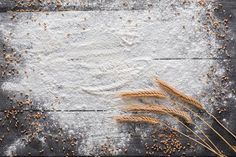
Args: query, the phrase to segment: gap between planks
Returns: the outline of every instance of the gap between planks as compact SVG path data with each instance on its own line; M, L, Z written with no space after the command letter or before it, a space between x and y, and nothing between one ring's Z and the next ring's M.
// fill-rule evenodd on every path
M110 110L94 110L96 109L90 110L85 110L87 109L83 110L82 109L74 110L51 110L47 109L43 110L42 108L42 110L38 109L15 109L17 110L25 112L63 112L61 113L68 112L105 112ZM3 112L11 110L12 109L4 109L6 110L2 109L1 108L0 112Z

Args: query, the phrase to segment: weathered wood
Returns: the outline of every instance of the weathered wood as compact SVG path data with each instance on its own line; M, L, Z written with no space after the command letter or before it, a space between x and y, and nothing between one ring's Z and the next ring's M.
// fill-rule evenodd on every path
M37 53L45 54L45 56L39 56L38 61L47 59L47 55L57 51L58 55L54 56L53 60L48 60L48 63L41 72L45 72L49 75L54 75L55 78L63 78L58 82L53 83L58 85L72 78L79 78L77 73L81 67L86 67L86 64L79 65L81 61L86 60L82 54L89 53L96 54L99 49L93 45L103 45L102 51L107 53L107 49L111 50L114 54L126 49L130 49L138 56L142 56L141 62L133 67L131 66L131 71L138 67L142 69L142 73L134 74L133 78L137 78L136 83L125 85L125 90L139 88L155 87L151 82L149 77L139 77L143 75L150 76L161 73L161 77L171 81L172 79L169 73L163 73L166 71L173 71L172 75L176 72L174 85L180 88L183 83L190 87L187 93L198 95L199 86L191 86L194 82L202 83L197 80L198 71L203 71L208 68L206 63L219 62L217 69L225 64L232 66L229 71L230 81L233 82L232 87L235 87L236 73L235 62L236 54L233 43L230 47L232 58L208 56L208 52L202 51L198 53L186 52L183 48L194 42L196 38L192 41L183 41L182 45L173 45L170 40L166 45L177 46L176 51L172 51L167 54L165 51L168 47L156 47L154 43L162 42L163 36L158 38L158 35L164 32L166 36L171 36L171 30L177 29L182 32L183 26L177 24L181 19L172 25L167 25L165 30L159 30L158 20L155 19L155 13L149 13L146 9L150 8L147 1L125 5L122 3L109 2L107 1L102 3L94 3L90 2L83 6L79 5L77 6L69 5L63 9L76 10L92 10L95 12L73 12L37 13L1 13L0 18L0 22L1 36L4 42L18 52L22 52L26 49L33 52L32 58L38 58ZM73 128L70 131L80 134L82 143L79 148L82 155L97 151L102 144L109 143L119 145L119 142L126 142L126 146L117 146L120 148L129 149L128 155L145 155L144 142L150 142L150 138L145 136L143 133L150 133L158 127L131 125L122 125L115 127L117 124L112 120L112 116L117 114L120 104L127 104L120 99L114 99L117 101L109 102L106 100L121 90L116 88L109 93L106 85L104 93L96 89L96 85L91 86L87 86L82 90L74 95L83 99L85 93L94 95L94 101L89 105L82 105L78 102L74 101L72 105L61 104L57 101L64 98L55 98L55 104L50 106L44 102L38 102L38 106L46 104L46 114L52 117L47 121L58 122L66 125L65 128ZM234 100L228 102L228 112L218 116L222 119L226 118L230 124L236 122ZM221 1L226 9L234 15L230 25L231 30L235 33L235 3L233 0ZM30 79L41 79L39 71L40 63L37 67L31 67L28 74L22 76L26 76ZM1 95L0 100L3 104L0 108L3 113L5 109L13 107L8 101L5 94ZM21 8L13 7L15 3L8 1L3 1L4 5L0 10L3 12ZM59 66L64 64L65 68L60 71L50 73L50 65ZM33 12L42 7L46 10L55 10L55 4L50 7L37 6L30 8ZM22 151L22 155L28 154L28 151L38 153L38 149L31 146ZM20 138L16 130L9 140L9 142L3 144L7 146L13 142L15 138ZM58 89L69 88L79 89L82 84L77 84L72 86L59 86ZM71 71L72 77L68 76L63 73L66 69L72 69L77 66L77 71ZM209 133L219 147L223 145L214 134ZM193 31L190 27L184 34L176 32L176 36L181 35L185 37ZM44 155L59 155L61 151L53 153L49 150L51 146L47 146L48 150ZM201 152L193 152L193 155L209 155L208 151ZM93 10L130 10L128 11L117 11L99 12ZM136 44L135 38L137 37L142 39L141 45ZM60 61L60 57L68 58L67 62L72 62L68 65L65 61ZM105 100L101 102L95 100L98 95ZM149 53L150 49L154 52L147 55L152 59L145 58L145 53ZM236 126L229 124L231 130L235 132ZM62 51L68 52L66 56L59 56ZM109 136L116 134L113 139L108 139L103 137ZM120 29L128 31L123 34L118 31ZM188 70L189 68L198 69L194 72ZM37 112L26 108L26 112ZM55 144L55 149L62 149L62 148ZM114 41L123 45L113 45ZM82 44L89 41L94 41L89 44ZM149 64L148 69L145 65L148 60ZM86 70L82 70L80 74L88 72ZM124 51L129 56L131 51ZM86 149L80 149L88 147L87 152L82 152ZM23 86L15 89L20 91ZM135 135L130 138L128 133ZM23 10L30 9L26 7L22 7ZM1 152L5 151L4 146L0 151ZM134 9L143 11L129 11ZM146 33L146 29L153 30ZM147 47L150 43L154 47ZM9 19L13 16L15 16L14 20ZM170 19L164 18L162 22ZM229 155L234 153L226 151ZM108 62L105 59L100 62ZM222 62L222 59L226 59L226 62ZM126 67L131 65L127 62ZM111 68L109 66L100 68ZM206 95L211 93L213 91L209 91ZM77 54L80 57L74 58ZM93 68L98 68L98 64ZM125 68L120 68L121 72ZM229 135L224 135L229 139ZM107 54L101 54L103 57ZM45 82L46 85L51 82ZM113 32L117 30L117 34ZM57 129L56 125L53 129ZM217 127L215 123L212 124Z
M26 0L24 1L4 0L0 2L0 12L13 11L63 11L72 10L83 11L108 10L143 10L150 9L153 7L158 5L158 2L157 2L153 0L142 0L144 1L136 0L132 0L128 1L124 0L56 0L58 1L54 0L41 1L37 0L33 1Z

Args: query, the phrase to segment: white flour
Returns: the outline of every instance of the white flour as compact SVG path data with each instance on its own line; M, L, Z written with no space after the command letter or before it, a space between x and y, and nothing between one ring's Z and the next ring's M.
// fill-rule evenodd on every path
M217 57L215 51L217 47L214 37L208 37L207 33L201 30L202 25L197 14L200 10L204 14L204 7L193 4L189 6L176 5L174 8L169 1L161 1L159 6L150 10L130 11L86 11L56 12L47 14L42 12L36 13L19 13L17 23L12 31L13 34L9 42L25 59L24 66L19 66L18 69L21 74L20 78L10 80L2 85L2 89L7 91L28 93L34 100L42 102L41 105L47 109L74 110L78 109L89 110L107 110L103 112L63 113L50 113L54 119L60 123L62 127L75 132L82 130L86 133L79 151L86 155L95 152L97 147L105 142L106 137L113 138L117 146L124 146L128 140L129 136L127 132L120 133L119 127L110 117L122 114L118 107L125 104L117 95L120 91L150 88L155 88L154 79L157 76L189 94L198 98L201 102L205 103L208 98L201 98L200 96L209 87L206 82L204 76L208 71L211 66L218 66L216 61L212 60L193 60L188 58L198 58ZM9 36L9 26L6 24L1 26L5 36ZM187 58L186 60L157 60L162 58ZM207 46L210 40L212 47ZM172 1L172 5L178 2ZM225 70L221 68L222 74ZM207 108L212 108L206 104ZM27 49L27 53L23 52Z

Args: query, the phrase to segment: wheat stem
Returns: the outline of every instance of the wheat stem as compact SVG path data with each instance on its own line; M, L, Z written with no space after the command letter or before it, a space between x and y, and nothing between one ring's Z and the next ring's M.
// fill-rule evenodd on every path
M210 113L205 109L204 109L204 105L200 103L200 102L193 98L184 94L184 93L171 86L166 82L159 79L156 80L160 87L165 91L170 94L172 94L181 99L182 101L187 103L193 105L199 109L204 110L207 114L211 116L215 119L218 124L219 124L229 133L236 139L236 136L228 129L221 123L219 121L215 116ZM231 146L230 147L236 152L236 149L234 148L221 136L224 140L224 141L228 143L226 144Z
M198 114L187 107L183 106L184 108L188 110L196 116L201 120L213 131L228 145L232 150L236 152L235 148L226 140L225 139L222 135L217 132L211 125L198 115Z
M212 147L207 143L198 135L191 129L182 122L182 121L175 117L176 116L176 113L180 113L178 114L177 115L180 116L182 119L184 114L185 119L187 119L188 123L190 120L192 125L193 124L191 118L190 119L187 117L190 117L186 112L181 111L176 109L168 108L164 106L160 105L129 105L124 108L126 111L145 112L152 112L162 114L167 114L172 117L176 119L190 131L195 135L203 142L207 145L207 146ZM216 149L219 153L220 152L219 150L206 135L202 132L204 135ZM166 112L165 109L167 109L167 111L173 111L171 112ZM186 116L187 115L189 116Z
M128 123L129 122L133 122L137 123L142 122L154 124L161 124L165 126L171 130L175 131L186 137L199 144L210 151L219 156L222 156L222 154L217 153L215 150L210 147L209 147L195 139L178 130L171 127L167 124L163 122L158 119L145 116L116 116L113 118L119 122L124 122Z
M205 110L207 114L214 118L215 121L220 125L229 133L236 139L236 136L227 128L212 114L206 110Z
M191 132L196 136L204 143L206 144L204 145L206 145L211 148L213 148L206 142L196 133L186 125L182 122L178 120L181 124Z
M177 118L173 116L170 114L169 115L173 117L179 122L188 130L191 132L201 140L204 144L213 149L207 142L204 141L206 140L204 140L196 133L190 128L185 124ZM217 148L217 150L220 154L220 150L219 152Z
M197 126L197 128L206 138L214 147L220 154L221 152L218 148L206 134L194 123L191 124L194 125L196 128ZM171 102L175 104L175 102L174 101L170 99ZM185 107L185 106L184 105L184 107Z
M196 133L190 128L177 118L170 114L169 115L175 118L179 122L186 128L201 140L204 144L213 149L210 145L206 142ZM198 126L193 123L191 124L195 126L198 128L198 129L207 139L214 147L218 152L218 153L222 153L221 152L215 145L208 137Z
M197 126L197 128L206 138L214 147L220 154L221 152L218 148L206 134L195 124L193 124L196 128Z
M175 129L174 129L166 124L163 124L170 129L171 129L177 132L186 137L199 144L207 149L212 152L219 156L225 156L222 154L220 154L215 151L215 150L210 147L207 146L195 139L187 135L182 132Z

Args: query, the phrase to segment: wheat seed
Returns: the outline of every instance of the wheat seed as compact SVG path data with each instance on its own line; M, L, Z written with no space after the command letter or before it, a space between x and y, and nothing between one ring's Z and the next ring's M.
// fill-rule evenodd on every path
M160 87L165 91L170 94L174 95L184 102L185 102L194 106L198 108L199 109L204 109L204 105L202 104L198 101L192 97L190 96L188 96L182 92L171 86L166 82L162 80L158 79L156 80Z
M169 114L175 116L179 118L184 119L185 122L188 123L192 123L192 120L189 114L183 111L176 109L168 107L161 105L129 105L124 108L124 109L128 111L143 112L150 112L162 114Z
M124 92L119 95L122 97L156 97L162 99L166 98L165 94L159 91L151 90L153 91L145 91L129 92Z

